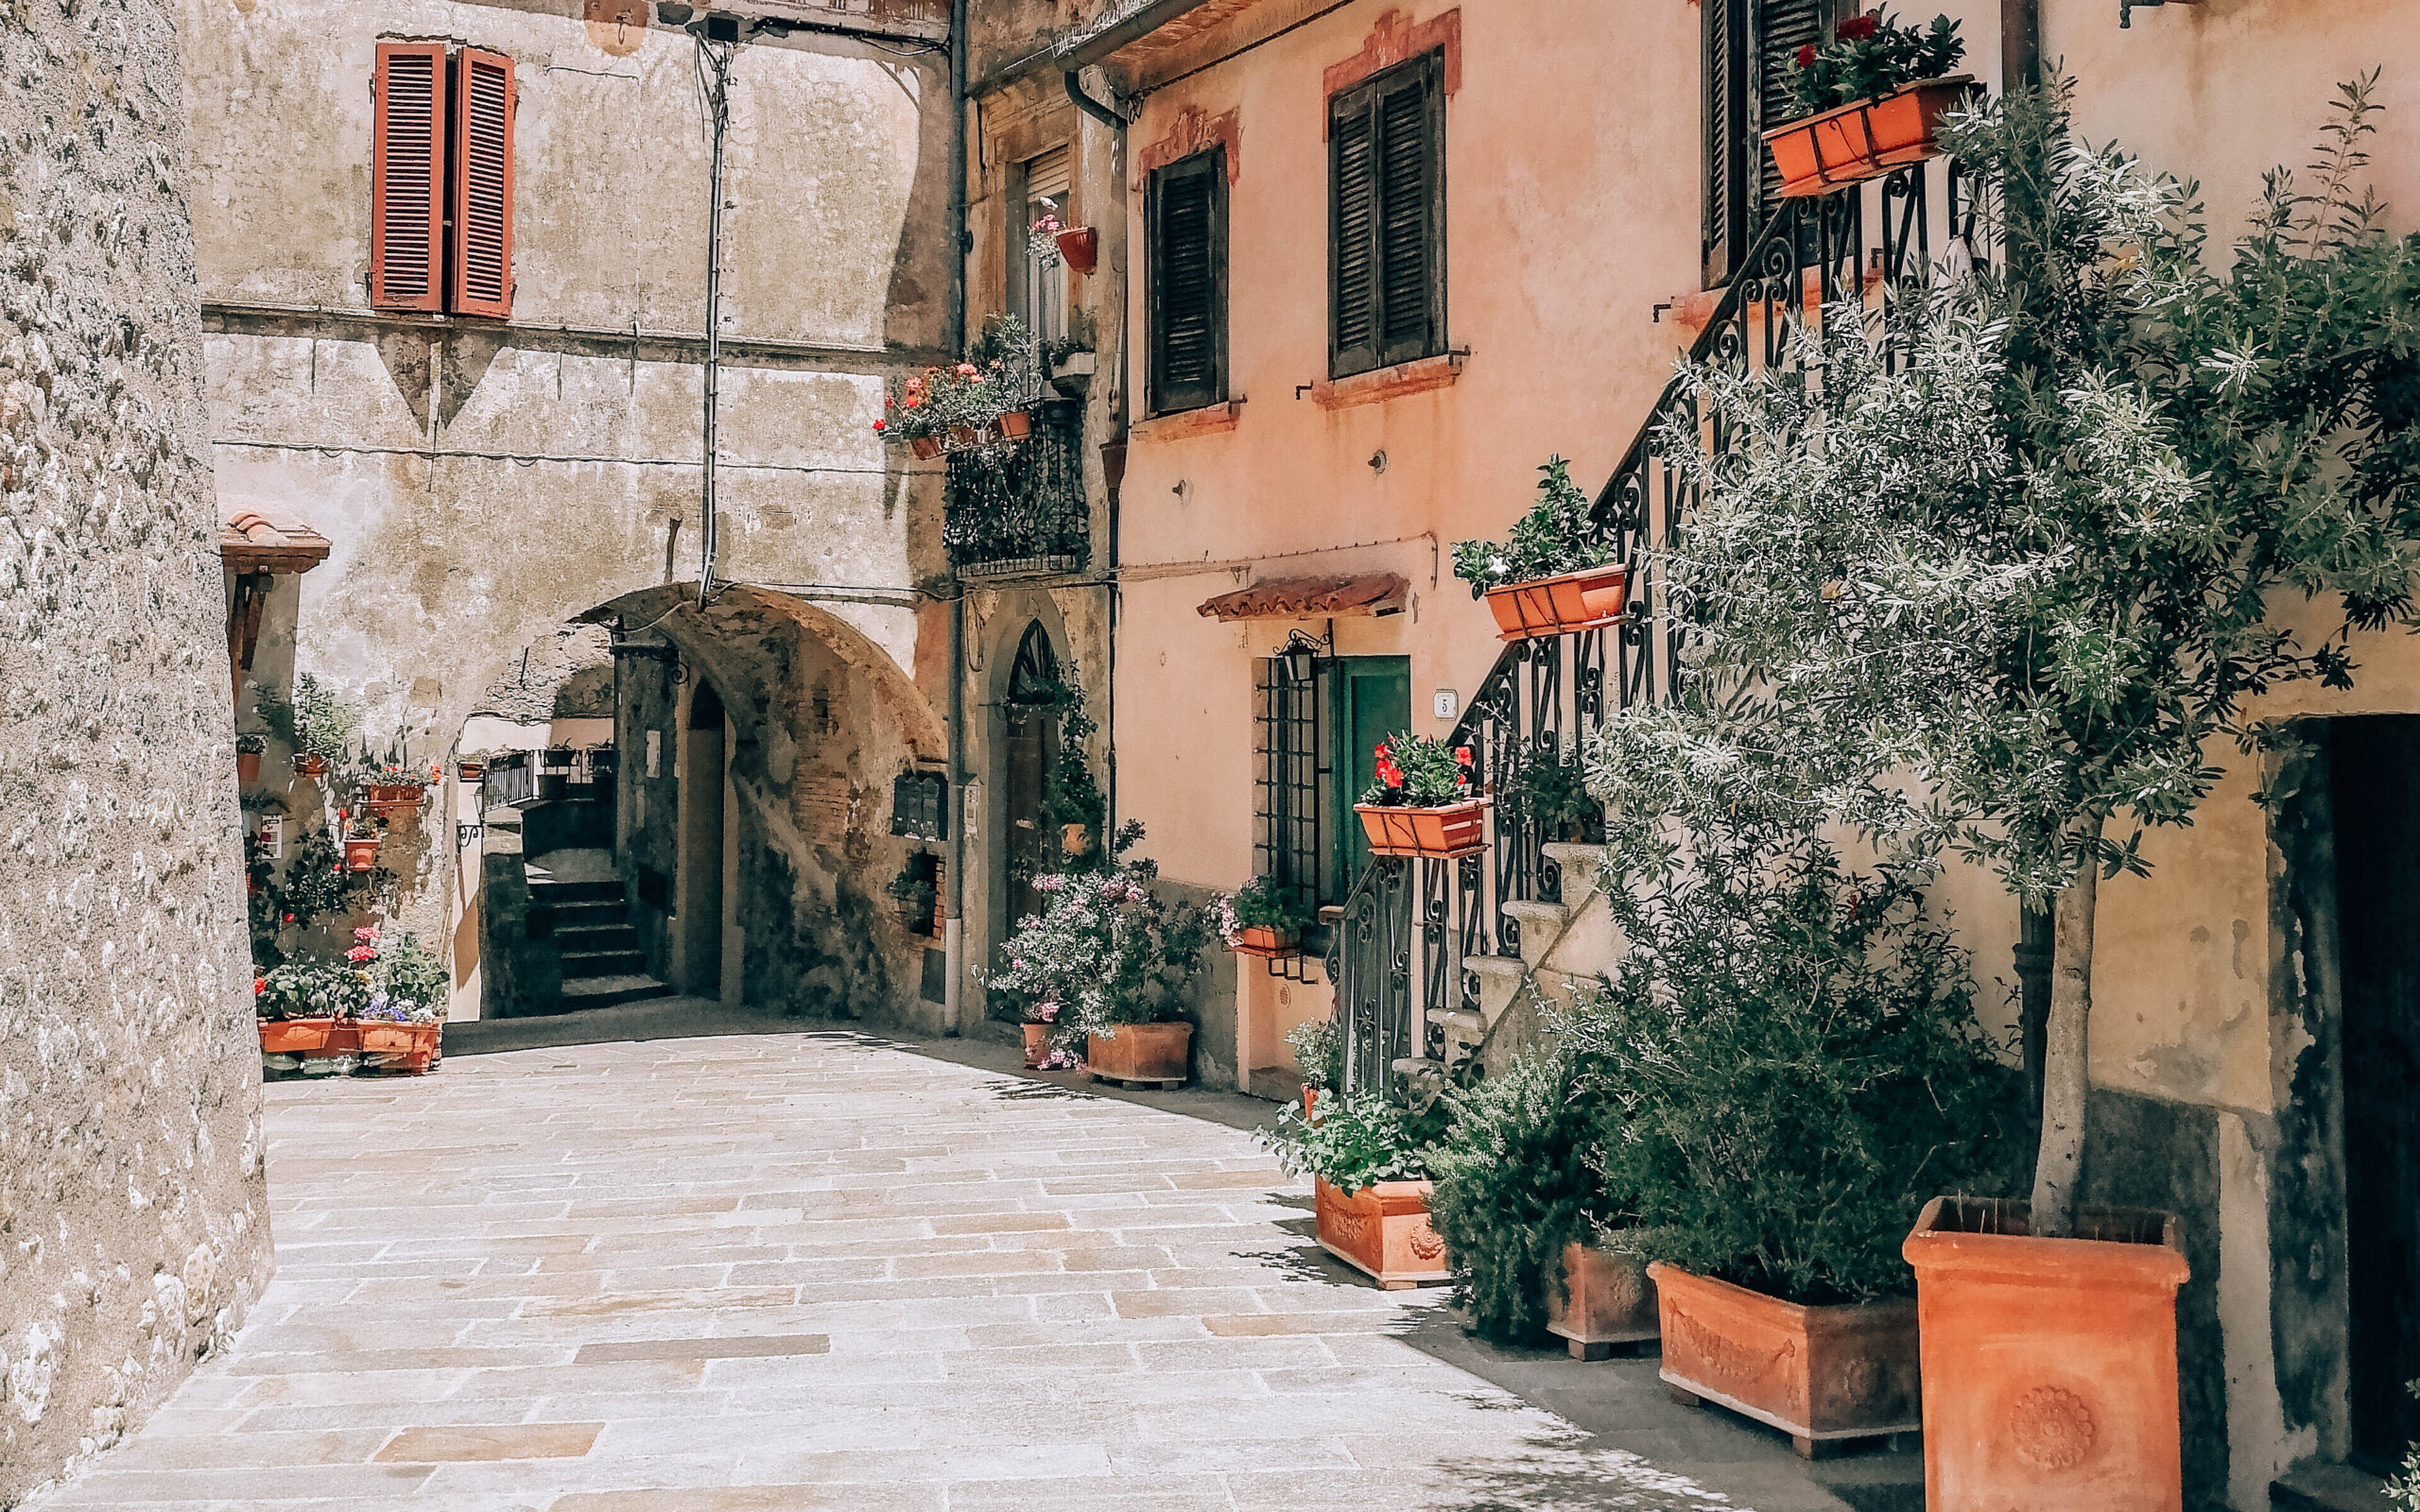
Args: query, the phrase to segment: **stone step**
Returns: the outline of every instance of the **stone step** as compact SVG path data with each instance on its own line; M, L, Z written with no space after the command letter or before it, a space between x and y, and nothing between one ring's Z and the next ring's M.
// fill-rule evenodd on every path
M559 931L606 928L628 924L628 906L619 900L575 900L555 903L542 897L534 900L537 903L553 908L556 926Z
M573 902L609 902L619 908L625 902L624 888L618 881L588 881L567 882L542 880L533 876L528 883L533 901L559 907Z
M634 927L624 921L563 924L559 918L555 935L560 949L567 955L577 953L634 951L638 948L638 934Z
M1472 1040L1483 1040L1489 1022L1481 1013L1465 1010L1431 1008L1426 1015L1428 1024L1443 1030L1450 1040L1457 1036Z
M1570 909L1564 904L1532 901L1511 901L1501 905L1503 913L1519 924L1522 958L1527 965L1535 966L1558 938L1570 919Z
M646 975L631 974L565 980L560 997L560 1011L569 1012L588 1008L602 1007L671 995L671 988Z
M576 979L588 979L624 977L644 974L645 955L637 949L587 951L566 950L561 955L562 977L567 987Z

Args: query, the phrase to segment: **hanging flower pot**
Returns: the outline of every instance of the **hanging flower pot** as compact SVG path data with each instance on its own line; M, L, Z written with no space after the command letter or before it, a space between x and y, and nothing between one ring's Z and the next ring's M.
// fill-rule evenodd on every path
M359 838L348 837L344 840L345 865L348 870L355 872L367 872L374 868L382 841L377 836Z
M1918 1430L1921 1411L1916 1306L1910 1299L1828 1306L1803 1306L1659 1263L1647 1267L1657 1292L1662 1349L1661 1379L1681 1397L1724 1407L1788 1433L1801 1454L1812 1457L1820 1444Z
M305 779L316 782L322 779L327 773L329 764L327 756L311 752L297 752L292 759L294 769Z
M1783 181L1780 193L1785 198L1813 196L1889 173L1899 166L1942 155L1933 136L1941 117L1959 103L1972 86L1971 76L1958 75L1910 83L1877 98L1857 102L1797 120L1763 133Z
M1443 860L1472 854L1483 850L1486 844L1484 816L1492 800L1474 799L1438 807L1356 804L1374 855Z
M958 426L948 429L944 450L957 451L972 450L979 446L983 438L982 431L971 426Z
M1447 1283L1453 1280L1444 1244L1430 1223L1428 1202L1434 1184L1426 1180L1380 1182L1348 1194L1320 1177L1316 1181L1315 1219L1319 1246L1373 1278L1382 1289L1395 1290Z
M1094 227L1075 227L1059 230L1054 237L1062 258L1072 272L1083 275L1093 275L1098 265L1098 232Z
M1598 628L1619 621L1627 605L1627 566L1610 564L1542 579L1512 584L1486 592L1485 599L1499 627L1502 640L1509 642Z
M994 422L994 431L1001 439L1013 442L1027 439L1031 435L1031 419L1028 412L1021 410L1011 410L1001 413Z

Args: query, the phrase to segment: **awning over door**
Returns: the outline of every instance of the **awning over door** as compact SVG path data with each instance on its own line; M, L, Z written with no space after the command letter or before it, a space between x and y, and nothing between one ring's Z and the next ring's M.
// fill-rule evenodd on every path
M1211 598L1199 607L1199 614L1224 622L1264 619L1299 620L1392 614L1402 610L1409 584L1399 573L1270 578L1242 590Z

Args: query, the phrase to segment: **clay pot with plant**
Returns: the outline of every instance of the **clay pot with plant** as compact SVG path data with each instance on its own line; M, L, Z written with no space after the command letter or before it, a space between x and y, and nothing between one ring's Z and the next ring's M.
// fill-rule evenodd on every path
M1355 806L1374 855L1451 860L1481 850L1486 843L1485 815L1490 800L1472 795L1473 751L1441 738L1400 732L1386 739L1374 750L1375 779Z
M1447 1115L1442 1103L1417 1112L1378 1095L1321 1097L1316 1113L1289 1106L1282 1108L1275 1125L1257 1136L1289 1176L1312 1175L1315 1182L1316 1234L1321 1247L1391 1290L1448 1283L1453 1278L1446 1245L1429 1220L1431 1148L1443 1130Z
M341 762L362 721L361 708L341 698L334 686L320 679L316 675L305 671L296 677L289 699L264 692L256 706L271 734L292 750L295 770L309 781L320 782L334 763Z
M1971 77L1951 73L1965 55L1956 21L1938 15L1925 31L1899 26L1879 10L1840 21L1831 43L1801 46L1783 83L1794 109L1791 119L1763 134L1780 175L1784 198L1824 194L1941 154L1935 136L1943 117L1973 93Z
M1344 1045L1341 1028L1333 1017L1304 1020L1288 1030L1285 1037L1294 1058L1303 1086L1305 1114L1316 1118L1320 1092L1333 1095L1341 1085L1344 1072Z
M1617 622L1627 607L1628 568L1616 560L1615 534L1597 519L1589 501L1570 478L1567 461L1557 455L1542 466L1538 499L1503 541L1463 541L1454 546L1455 574L1487 603L1506 642L1586 631Z
M267 736L255 733L239 734L235 740L235 765L239 785L248 786L258 781L267 748Z
M1230 950L1237 954L1270 959L1283 959L1298 953L1302 933L1312 922L1312 911L1298 890L1269 877L1255 876L1235 893L1217 897L1210 906L1212 923Z
M883 416L873 424L878 436L908 442L918 456L929 459L947 453L1012 447L1031 435L1030 406L1036 397L1033 343L1024 325L1012 317L1001 316L987 323L981 341L960 362L932 365L893 384L885 395Z

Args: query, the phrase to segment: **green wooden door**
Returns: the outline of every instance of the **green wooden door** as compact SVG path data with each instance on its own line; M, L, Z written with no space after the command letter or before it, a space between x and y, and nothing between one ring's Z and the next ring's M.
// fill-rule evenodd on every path
M1336 815L1338 885L1329 895L1340 900L1370 860L1366 833L1351 809L1362 792L1375 781L1375 747L1392 735L1407 730L1410 726L1409 661L1401 657L1340 658L1333 662L1333 717L1325 723L1334 744L1328 764L1332 777L1331 812Z

